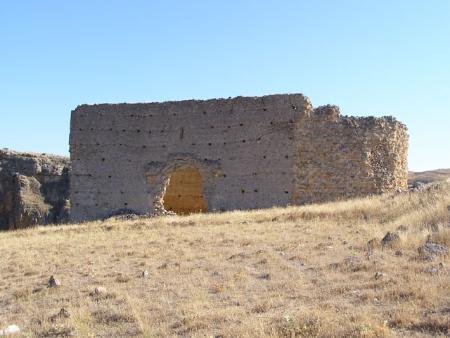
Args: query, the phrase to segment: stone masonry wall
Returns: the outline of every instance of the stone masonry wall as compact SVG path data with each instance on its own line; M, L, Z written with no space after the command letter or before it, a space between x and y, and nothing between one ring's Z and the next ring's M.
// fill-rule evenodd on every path
M335 106L322 106L303 116L296 125L295 134L295 144L294 179L295 177L293 200L295 204L330 201L340 199L375 194L402 189L407 189L407 156L408 138L406 127L391 117L373 118L344 117L340 116L339 108Z
M305 203L363 194L394 190L406 186L406 165L407 137L405 127L391 118L375 119L342 118L329 107L313 109L308 98L300 94L289 94L200 101L196 100L141 104L115 104L83 105L72 111L70 145L72 166L71 177L71 218L77 221L106 217L122 210L144 213L152 213L163 207L163 197L172 173L178 169L190 167L198 169L202 176L204 197L210 211L263 208Z

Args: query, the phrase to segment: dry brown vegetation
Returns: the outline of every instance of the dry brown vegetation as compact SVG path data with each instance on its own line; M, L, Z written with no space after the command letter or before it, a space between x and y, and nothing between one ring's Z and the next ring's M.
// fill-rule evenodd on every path
M434 170L419 172L409 172L408 175L408 183L409 185L413 185L417 182L425 183L429 183L433 182L442 181L449 179L450 179L450 169L436 169L438 170Z
M155 337L178 336L213 337L437 337L450 335L450 274L448 254L434 255L419 249L428 240L450 246L450 231L447 208L450 204L450 185L444 183L419 192L392 194L327 204L253 211L149 218L116 219L56 227L43 227L0 234L0 328L13 324L19 325L25 337L62 337L71 335L81 337ZM400 237L382 246L380 241L387 231L395 231ZM52 274L61 281L61 286L49 288L46 283ZM146 278L141 275L145 269L150 273Z

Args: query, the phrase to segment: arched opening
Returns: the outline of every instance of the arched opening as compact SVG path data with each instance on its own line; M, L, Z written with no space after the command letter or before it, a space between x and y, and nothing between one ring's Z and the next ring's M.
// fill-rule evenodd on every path
M165 209L180 214L186 214L202 212L206 212L208 207L203 192L203 178L200 171L197 168L189 166L178 169L174 171L170 174L168 182L163 198L163 204Z

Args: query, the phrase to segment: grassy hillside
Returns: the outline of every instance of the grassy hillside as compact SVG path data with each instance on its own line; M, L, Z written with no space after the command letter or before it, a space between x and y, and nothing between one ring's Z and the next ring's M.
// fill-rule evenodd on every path
M82 337L163 337L172 336L217 337L442 337L450 335L450 262L444 247L450 245L450 229L447 209L450 204L450 184L442 184L419 192L371 197L356 200L300 207L278 208L257 211L149 218L116 219L58 227L44 227L28 230L0 233L0 328L16 323L27 337L59 337L71 335ZM434 254L422 246L428 240L442 245ZM382 246L380 241L389 230L400 236ZM62 282L59 287L47 287L47 281L52 274ZM144 270L148 270L148 276L141 276Z
M438 169L436 170L420 172L409 172L409 174L408 181L409 185L413 185L415 181L416 182L428 183L447 180L448 179L450 179L450 169Z

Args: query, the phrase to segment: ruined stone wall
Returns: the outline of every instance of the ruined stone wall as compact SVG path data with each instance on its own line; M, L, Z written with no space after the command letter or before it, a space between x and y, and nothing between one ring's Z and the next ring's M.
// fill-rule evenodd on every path
M376 118L370 117L365 118L340 116L339 108L335 106L322 106L303 116L296 125L295 134L296 140L294 154L294 186L293 203L298 204L329 201L346 198L375 194L402 189L407 189L407 159L408 137L406 127L391 117Z
M302 95L293 95L276 95L254 98L244 97L204 101L192 100L188 101L144 104L92 105L79 106L72 114L70 144L72 165L71 188L72 214L74 220L103 217L121 209L129 209L136 212L149 213L160 206L170 172L182 167L191 166L198 168L203 176L204 194L208 204L208 210L221 210L259 208L288 204L292 193L292 166L294 121L306 110L310 109L309 101Z
M262 208L319 201L401 188L406 184L406 132L404 126L392 119L370 119L342 118L328 113L328 108L313 109L308 98L300 94L289 94L200 101L196 100L174 102L139 104L115 104L83 105L72 111L70 145L72 165L71 182L72 219L76 221L105 217L122 210L144 213L151 213L163 207L165 191L170 181L171 174L182 168L195 168L201 173L203 188L203 194L209 211ZM192 194L186 189L173 193L170 188L171 199L182 198L183 191Z
M43 154L23 153L0 149L0 230L23 228L38 224L59 223L68 221L69 215L69 159L64 157Z

